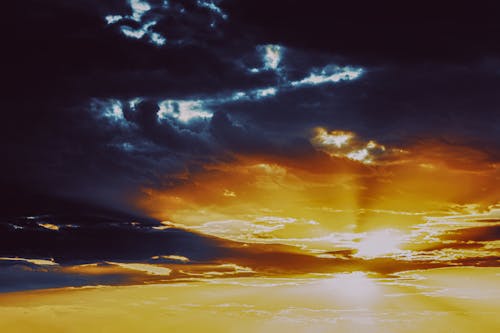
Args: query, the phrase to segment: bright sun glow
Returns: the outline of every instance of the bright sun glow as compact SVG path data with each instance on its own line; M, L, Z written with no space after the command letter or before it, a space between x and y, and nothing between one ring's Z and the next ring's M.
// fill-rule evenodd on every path
M398 231L390 229L381 230L369 233L357 244L357 256L364 257L375 257L397 252L399 251L399 246L402 242L402 238L401 235Z
M325 282L328 285L322 286L334 294L338 302L350 304L362 304L366 305L375 301L376 301L379 291L375 281L368 277L366 273L358 271L357 272L336 274L334 278Z

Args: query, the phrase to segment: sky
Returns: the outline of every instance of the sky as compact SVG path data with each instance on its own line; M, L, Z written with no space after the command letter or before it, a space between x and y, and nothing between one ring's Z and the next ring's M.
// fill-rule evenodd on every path
M109 325L107 331L153 331L159 327L191 332L198 324L210 331L230 331L239 325L249 332L327 330L334 325L339 332L365 331L368 326L383 332L404 332L454 329L496 331L500 323L490 315L499 304L500 296L492 291L499 282L500 203L499 186L500 28L497 1L460 2L400 1L120 0L25 0L5 5L4 67L5 93L0 131L0 186L0 327L10 332L24 332L34 325L41 331L80 332L72 323L99 317L92 325ZM120 314L133 307L138 316L119 323ZM145 319L157 311L165 311L175 319ZM265 303L269 289L277 294L272 303ZM58 310L69 314L66 323L57 317ZM191 323L188 318L199 315L199 323Z

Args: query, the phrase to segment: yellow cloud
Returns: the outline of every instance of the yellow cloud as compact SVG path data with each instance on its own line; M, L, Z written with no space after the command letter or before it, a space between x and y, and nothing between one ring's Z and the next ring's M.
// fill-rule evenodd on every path
M168 268L155 265L146 264L138 263L128 263L110 262L106 262L109 264L118 266L122 268L144 272L151 275L158 275L169 276L172 271L172 270Z
M28 258L10 257L0 257L0 261L4 260L5 261L20 261L29 263L42 266L57 266L58 264L52 259L49 260L45 259L34 259Z
M387 150L385 146L378 143L373 140L370 140L366 142L359 138L354 132L337 130L329 131L321 127L314 129L314 132L312 139L311 140L312 145L317 149L335 157L346 158L366 164L370 164L382 158L382 155L389 153L393 154L398 153L403 153L404 151L400 149L398 150L395 149Z
M59 230L59 226L53 224L47 223L38 223L38 225L42 227L50 230L57 231Z

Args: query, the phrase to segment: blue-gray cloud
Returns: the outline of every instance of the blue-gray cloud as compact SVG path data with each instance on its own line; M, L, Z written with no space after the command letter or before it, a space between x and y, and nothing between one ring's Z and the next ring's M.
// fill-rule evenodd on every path
M308 143L311 129L318 126L354 131L364 138L372 138L383 145L396 146L428 136L450 142L475 146L487 152L492 160L498 159L498 122L494 121L500 102L496 89L500 84L497 35L499 26L492 8L454 6L445 20L447 6L432 4L432 11L399 12L400 4L387 11L369 4L361 11L347 3L330 8L326 2L313 2L307 7L293 0L286 6L259 1L203 1L161 0L67 1L55 0L43 3L31 0L20 4L9 4L7 23L13 30L6 37L7 53L5 116L0 125L2 140L0 152L9 161L2 164L1 182L21 190L29 187L45 192L74 196L124 208L129 207L127 196L145 186L168 186L182 181L176 174L202 171L205 164L230 159L236 154L263 152L295 157L314 150ZM358 13L341 19L335 13ZM442 22L457 34L449 35ZM124 30L138 38L124 36ZM470 25L461 24L466 17ZM376 17L384 17L382 25Z

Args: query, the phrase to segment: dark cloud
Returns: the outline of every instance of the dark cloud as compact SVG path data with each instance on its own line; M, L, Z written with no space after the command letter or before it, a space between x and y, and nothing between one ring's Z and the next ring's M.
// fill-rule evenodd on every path
M228 20L194 1L170 1L167 10L160 1L147 1L152 8L137 22L129 17L115 24L106 24L106 15L130 16L134 13L126 0L100 1L29 0L10 3L4 7L6 24L9 28L4 40L6 94L0 125L0 153L5 162L1 164L0 183L8 185L5 192L17 199L3 206L23 206L22 194L28 190L75 198L129 211L131 198L145 187L153 188L172 185L183 181L176 175L203 171L206 164L229 160L239 154L271 155L293 164L304 157L318 156L309 142L312 127L355 131L360 137L397 147L429 137L455 144L469 145L485 151L491 160L498 159L498 116L500 78L498 4L492 0L473 5L453 2L374 2L290 1L284 2L225 0L219 3ZM364 69L359 78L305 85L292 84L335 66ZM153 45L147 37L137 39L125 37L120 28L123 24L139 30L148 20L158 21L152 30L168 39L164 46ZM210 116L181 121L179 115L181 101L196 101L198 109ZM267 44L280 45L280 59L275 66L266 66L264 57ZM171 100L173 112L162 118L158 117L159 103ZM114 102L119 103L123 117L118 120L105 116ZM36 211L36 199L30 199L25 209ZM135 98L143 99L134 108L128 103Z
M83 263L90 263L109 260L132 260L143 261L157 255L167 255L172 254L185 256L195 261L206 261L221 257L225 250L221 241L182 230L176 229L157 230L138 222L134 224L129 220L124 220L111 217L89 216L78 216L73 215L66 217L41 216L30 219L16 219L7 224L0 224L1 234L0 256L6 257L43 258L52 258L57 262L63 264L74 262ZM51 225L58 226L59 230L51 230L42 225Z
M29 290L66 287L66 286L77 287L81 286L119 284L125 283L130 278L123 272L117 273L93 275L79 274L68 274L60 271L59 267L45 267L32 264L28 264L20 262L13 263L9 261L7 262L0 262L0 292L11 292Z
M226 112L216 112L211 120L209 129L212 136L224 147L234 152L251 154L254 153L264 153L275 150L277 148L273 146L273 142L261 136L258 130L242 124L234 124Z
M453 265L471 266L476 267L500 267L500 265L499 256L485 256L481 257L472 257L455 260L450 263Z
M500 240L500 225L494 225L492 226L485 226L469 228L460 229L447 232L446 234L441 237L445 240L468 241L480 242L495 241Z
M125 110L125 116L127 120L138 126L139 130L139 135L162 147L170 148L175 151L180 151L196 153L203 152L207 155L209 148L206 143L193 127L178 127L170 119L159 120L157 114L159 110L158 104L150 101L145 102L140 102L134 110Z

